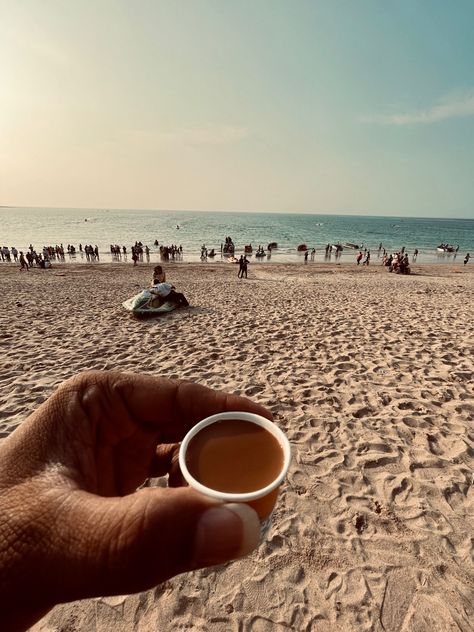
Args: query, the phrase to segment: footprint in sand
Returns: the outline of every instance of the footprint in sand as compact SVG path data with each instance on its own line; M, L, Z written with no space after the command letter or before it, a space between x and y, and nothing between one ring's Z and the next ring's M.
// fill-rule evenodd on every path
M384 486L387 488L389 498L395 503L402 503L406 504L410 498L413 491L413 484L407 477L390 477L386 479Z

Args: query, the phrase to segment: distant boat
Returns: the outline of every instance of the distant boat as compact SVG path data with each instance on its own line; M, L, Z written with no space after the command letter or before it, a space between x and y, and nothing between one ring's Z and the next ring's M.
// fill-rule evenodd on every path
M307 245L303 243L297 246L297 251L300 252L306 251L308 249Z

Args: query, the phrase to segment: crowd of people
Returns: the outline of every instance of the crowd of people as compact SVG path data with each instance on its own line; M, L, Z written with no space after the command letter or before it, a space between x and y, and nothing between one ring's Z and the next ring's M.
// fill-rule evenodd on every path
M12 262L20 263L20 270L23 271L35 266L42 268L48 268L52 266L52 260L65 261L64 245L48 246L44 246L41 252L37 252L31 244L25 253L14 247L9 248L5 245L0 250L1 260L8 263ZM68 244L68 253L70 248Z
M62 244L44 246L38 253L31 244L25 252L19 250L15 247L0 246L0 258L2 262L11 263L20 263L20 269L24 270L34 266L43 268L52 266L53 262L64 262L67 256L74 261L78 253L89 262L100 262L100 253L97 245L79 243L77 248L72 244L68 244L66 249ZM113 261L127 261L129 253L134 266L143 261L149 262L151 251L149 246L144 244L140 241L136 241L128 250L126 245L110 244L110 253ZM366 247L349 244L343 245L339 243L332 245L328 243L324 249L326 261L335 253L336 260L340 258L346 246L357 250L356 259L357 265L369 266L371 259L371 251ZM378 247L378 258L382 257L382 265L387 266L392 271L409 270L406 251L404 246L400 251L390 254L381 242ZM183 246L175 244L161 246L156 238L153 245L158 248L161 260L166 261L183 259ZM233 256L235 252L235 245L231 237L227 236L221 246L221 256ZM208 249L204 243L201 247L201 262L215 256L216 252L214 248ZM271 255L271 247L267 251L260 245L254 254L257 258L265 256L269 259ZM315 248L307 248L304 253L304 261L314 261L316 253ZM245 246L243 258L252 253L252 244ZM412 263L417 261L419 250L415 247L412 257ZM467 253L464 259L464 266L468 263L471 255ZM456 258L459 245L452 252Z
M163 260L172 260L181 259L183 254L183 250L182 245L177 246L176 244L171 244L170 246L160 245L159 248L160 255Z
M397 252L393 254L385 254L382 260L382 265L388 267L389 272L393 272L401 274L410 274L411 271L409 263L409 258L408 253L404 252Z
M67 249L61 244L43 246L39 253L31 244L24 253L15 247L0 246L0 261L8 263L21 263L21 269L28 269L33 266L43 267L50 267L54 261L61 262L66 262L66 252L70 260L74 260L78 254L89 262L100 262L100 253L98 245L80 243L77 247L72 244L67 244ZM127 260L129 252L134 265L145 260L150 262L150 247L137 240L128 251L126 245L110 244L110 253L114 261ZM169 246L160 245L155 239L155 246L159 247L160 257L164 260L177 259L182 258L183 250L182 245L173 244ZM212 256L213 250L206 256Z

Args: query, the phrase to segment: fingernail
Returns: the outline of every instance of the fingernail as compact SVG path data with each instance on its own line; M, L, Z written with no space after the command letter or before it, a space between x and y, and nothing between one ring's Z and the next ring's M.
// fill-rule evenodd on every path
M211 508L203 513L197 525L194 547L194 562L196 566L214 565L245 556L256 548L260 541L260 522L256 513L250 506L243 504L231 503Z

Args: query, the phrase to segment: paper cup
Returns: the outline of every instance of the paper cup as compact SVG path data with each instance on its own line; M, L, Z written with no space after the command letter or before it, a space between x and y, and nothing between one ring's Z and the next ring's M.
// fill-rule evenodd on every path
M236 411L219 413L206 418L201 421L190 430L182 441L179 453L179 465L184 478L191 487L207 496L227 502L245 503L251 506L257 513L260 519L262 540L270 528L272 514L279 492L279 488L287 473L290 464L291 454L289 441L281 430L272 422L257 414ZM266 486L239 493L223 491L207 486L195 478L188 468L187 460L190 443L204 428L225 420L242 421L262 427L275 439L281 449L282 465L277 475ZM275 443L271 439L272 447Z

